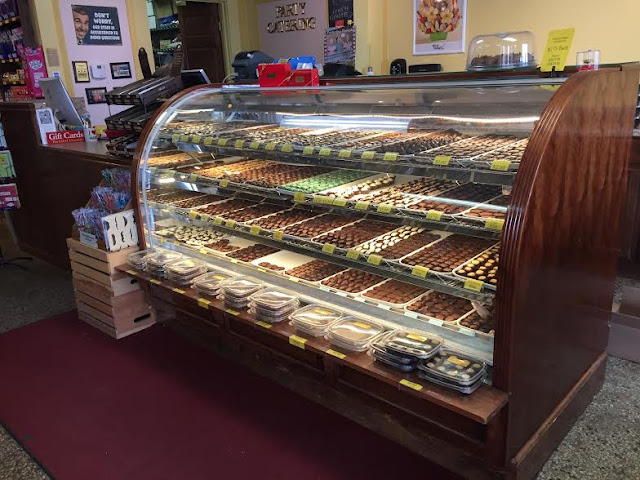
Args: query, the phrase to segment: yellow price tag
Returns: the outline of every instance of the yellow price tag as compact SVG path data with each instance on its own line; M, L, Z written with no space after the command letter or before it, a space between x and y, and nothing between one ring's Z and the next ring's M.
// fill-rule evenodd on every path
M160 281L156 279L150 279L150 283L156 284L157 285L161 285L161 281Z
M213 224L217 226L218 226L222 225L223 221L223 218L218 216L214 219Z
M331 149L327 148L321 148L319 152L319 155L323 156L327 156L331 154Z
M183 135L180 137L180 141L184 142L188 142L189 138L189 136L187 135Z
M252 141L250 144L250 148L253 149L258 149L260 144L258 141Z
M228 142L229 139L224 138L220 138L222 139L219 139L217 143L218 143L219 146L226 146Z
M390 213L392 209L392 205L386 204L380 204L377 209L377 212L386 214Z
M428 338L417 334L412 333L408 333L410 334L407 334L407 338L408 338L421 342L425 342L429 339Z
M226 219L225 226L228 228L234 228L236 224L236 221L231 219L227 220Z
M276 143L274 142L270 142L265 145L265 149L271 151L275 150L276 146Z
M263 328L267 329L271 329L273 325L263 321L256 321L256 325L258 325Z
M383 259L383 256L373 254L369 256L367 260L367 263L374 265L379 266Z
M427 274L428 274L429 270L427 267L421 266L414 266L411 273L416 276L423 278L426 278Z
M244 140L238 139L240 140L236 140L234 144L235 148L240 149L244 147Z
M361 158L364 159L373 159L375 156L376 152L372 151L363 151L361 155Z
M204 140L204 145L209 145L213 144L213 143L215 139L212 137L206 137Z
M500 231L503 229L505 221L504 219L488 218L485 223L485 228L491 230L495 230Z
M175 134L171 136L172 140L172 143L175 143L179 141L180 137L180 135L179 134Z
M198 250L200 254L207 255L208 253L208 251L202 248L203 249L200 249Z
M198 217L198 213L197 211L191 210L189 213L189 218L192 219L197 219Z
M335 250L336 246L333 244L324 244L322 248L322 252L329 254L333 254Z
M344 198L340 197L336 197L332 202L334 206L341 207L345 207L347 203L347 200Z
M133 270L127 270L126 273L133 276L137 276L137 272Z
M333 202L333 201L330 197L322 196L314 196L313 199L313 203L326 205L334 203Z
M296 335L291 335L289 338L289 343L294 346L301 349L305 350L305 344L306 344L308 340L304 338L300 337Z
M500 159L496 159L491 162L490 170L503 171L508 171L510 166L510 161L508 160Z
M348 158L351 156L352 152L352 151L347 149L343 149L339 151L339 155L337 155L341 158Z
M368 203L370 202L362 201L357 201L354 208L357 210L367 210L370 204Z
M281 151L289 153L293 151L293 145L289 143L287 143L283 145L282 144Z
M464 284L464 288L472 291L479 292L481 291L484 284L484 282L474 279L467 279Z
M347 258L351 259L352 260L356 260L359 258L360 254L357 250L353 249L349 249L346 254Z
M342 359L346 358L346 355L338 351L331 349L329 349L325 352L328 354L337 358Z
M200 219L203 221L208 221L210 218L211 217L207 214L200 214Z
M195 135L191 137L191 142L197 144L201 142L201 138L203 138L199 135Z
M305 146L303 150L303 154L308 155L313 154L314 152L314 147L312 146Z
M540 66L541 72L551 72L555 66L555 71L563 71L570 51L575 31L574 27L560 30L550 30Z
M195 174L190 174L188 178L189 181L191 182L195 182L197 179L197 175Z
M273 233L273 238L278 241L282 241L285 233L279 230L275 230Z
M176 293L180 294L184 294L185 292L186 291L181 289L175 288L171 289Z
M231 309L226 309L226 312L232 315L237 316L239 315L239 312L235 310Z
M394 152L385 152L383 156L383 160L388 161L396 161L398 157L398 153Z
M406 379L402 379L399 383L402 385L417 391L421 391L423 388L423 386L417 383L410 381Z
M429 210L427 213L427 219L429 220L440 221L442 217L443 213L443 212L435 210Z
M250 229L250 233L253 235L259 235L261 231L261 227L259 226L252 226Z
M227 187L229 184L229 180L227 179L221 179L219 183L219 186L223 188Z
M198 298L198 305L202 308L208 309L211 302L210 300L203 298Z
M293 197L295 202L305 202L306 198L306 195L302 192L296 192Z
M450 156L436 156L433 162L434 165L443 166L447 166L450 164L451 158Z

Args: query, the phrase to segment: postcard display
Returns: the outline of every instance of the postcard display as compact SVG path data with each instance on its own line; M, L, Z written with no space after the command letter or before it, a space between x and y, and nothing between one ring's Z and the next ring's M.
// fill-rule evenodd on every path
M534 474L598 390L603 380L608 317L612 299L620 213L626 182L626 169L637 94L638 69L626 67L577 74L568 79L531 78L448 80L445 74L425 83L355 85L298 89L259 89L253 86L201 87L177 94L145 128L137 153L137 211L142 251L120 268L144 283L159 305L169 306L177 321L229 341L264 347L308 369L309 375L392 414L399 426L382 432L464 476L489 475L524 478Z

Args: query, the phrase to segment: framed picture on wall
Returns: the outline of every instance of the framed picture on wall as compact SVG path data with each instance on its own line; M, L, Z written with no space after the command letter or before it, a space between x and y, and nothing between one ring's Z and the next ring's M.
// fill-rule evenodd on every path
M74 77L76 83L90 83L91 79L90 80L89 66L87 61L72 61Z
M97 87L93 88L85 88L87 100L87 104L102 104L106 103L106 95L107 91L106 87Z
M132 78L131 66L129 62L118 62L116 63L110 63L111 75L113 80L127 78Z

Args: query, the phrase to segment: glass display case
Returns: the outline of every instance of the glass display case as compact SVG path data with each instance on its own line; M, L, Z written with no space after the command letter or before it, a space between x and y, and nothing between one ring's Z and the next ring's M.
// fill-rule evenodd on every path
M599 198L598 208L619 209L637 90L637 73L620 68L597 72L583 72L570 78L518 78L447 80L445 75L424 83L356 84L327 87L261 89L251 86L199 87L174 97L146 127L137 156L137 188L140 237L148 252L133 259L128 272L189 299L192 305L214 311L224 328L270 346L324 371L331 370L344 381L410 411L416 408L403 394L421 399L442 426L482 445L511 458L590 367L601 369L606 333L602 309L613 286L617 224L604 228L590 198ZM590 331L581 329L584 318L591 318ZM574 284L582 274L585 282L581 291ZM558 367L558 358L574 358Z

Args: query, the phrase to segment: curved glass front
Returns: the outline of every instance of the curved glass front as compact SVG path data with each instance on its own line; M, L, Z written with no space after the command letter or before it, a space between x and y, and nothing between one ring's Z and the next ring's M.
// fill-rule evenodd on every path
M491 363L494 337L493 299L498 288L499 239L509 205L511 188L534 125L562 80L535 79L386 85L326 87L308 89L200 88L180 98L159 117L149 136L139 168L141 209L147 247L168 249L207 263L224 274L248 276L270 286L296 293L301 304L320 303L388 327L439 335L445 345Z

